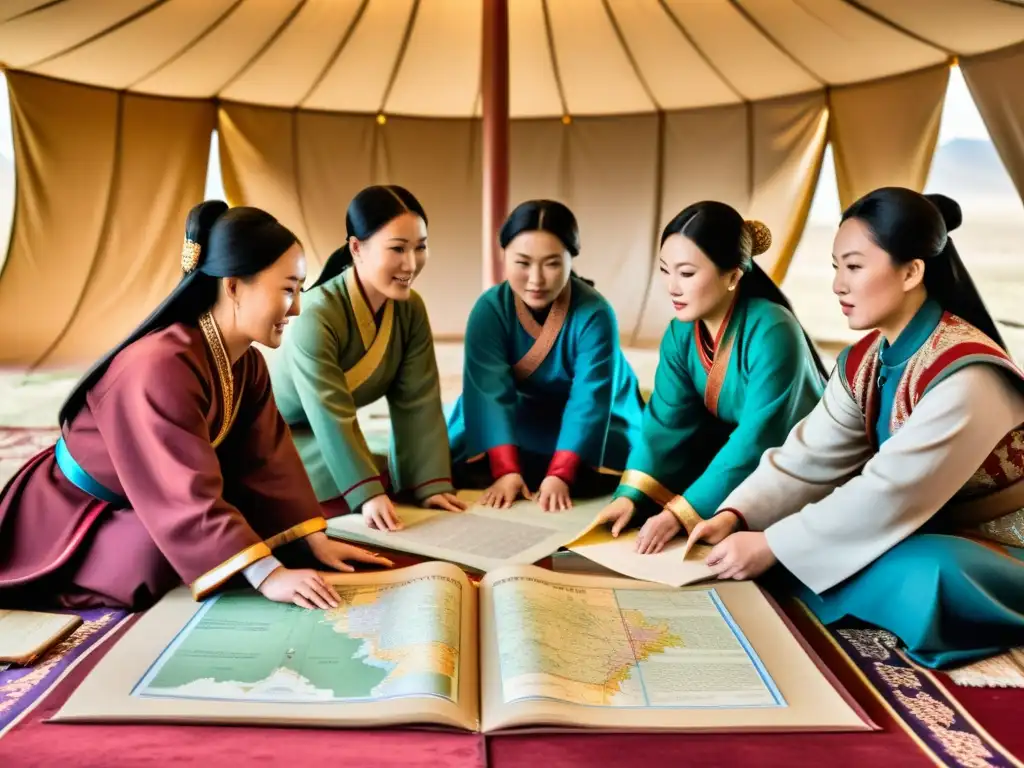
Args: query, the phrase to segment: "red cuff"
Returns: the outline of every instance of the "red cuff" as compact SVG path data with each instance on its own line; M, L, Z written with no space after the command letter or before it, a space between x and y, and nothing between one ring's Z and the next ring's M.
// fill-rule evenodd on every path
M547 476L554 476L563 480L566 484L571 486L574 482L577 470L581 462L580 457L572 451L564 450L555 451L547 471Z
M518 450L516 445L501 445L487 451L489 459L492 475L495 480L508 474L521 474L518 456Z
M719 510L715 514L717 515L726 512L732 512L737 516L740 526L740 530L749 530L749 527L742 513L738 510L734 508L724 508Z

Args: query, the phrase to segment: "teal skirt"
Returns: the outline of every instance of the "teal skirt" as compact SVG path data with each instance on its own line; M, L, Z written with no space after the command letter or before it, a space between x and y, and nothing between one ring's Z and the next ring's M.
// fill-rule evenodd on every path
M920 532L907 538L858 573L819 596L801 584L796 587L799 596L824 625L832 624L852 617L894 633L903 643L911 659L925 667L938 669L963 665L1024 644L1024 548L998 547L1000 551L963 537Z

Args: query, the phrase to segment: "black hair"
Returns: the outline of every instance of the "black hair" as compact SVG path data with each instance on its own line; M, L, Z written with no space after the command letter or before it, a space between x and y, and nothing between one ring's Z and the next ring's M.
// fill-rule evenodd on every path
M185 242L182 253L183 277L167 298L123 340L91 367L75 386L61 407L57 421L61 426L71 421L81 408L89 391L105 372L116 355L129 345L150 333L180 322L194 324L202 314L211 309L217 298L219 279L227 277L250 278L270 266L298 241L295 235L265 211L250 207L229 208L223 201L207 201L194 206L186 218Z
M499 244L503 250L519 235L525 232L538 231L546 232L557 238L573 259L580 253L580 239L578 223L572 211L561 202L545 199L535 199L520 203L508 216L499 232ZM572 276L593 287L595 282L582 277L573 271Z
M873 241L888 253L894 264L903 265L920 258L925 264L923 283L927 294L946 310L975 326L1006 351L1006 346L975 285L961 259L949 234L963 223L960 205L952 199L940 194L922 194L907 188L885 187L874 190L853 203L842 215L842 222L852 218L865 223Z
M348 240L353 237L360 241L368 239L394 219L405 213L417 214L427 224L427 216L422 206L413 194L403 187L396 185L373 185L363 189L351 200L346 212L346 243L331 254L314 284L308 290L312 289L337 276L353 263L353 258Z
M747 220L731 206L717 201L701 201L688 206L671 220L662 232L661 245L672 235L680 234L691 241L723 272L738 268L744 272L738 287L739 296L762 298L784 307L795 316L792 306L781 290L755 261L753 257L766 252L771 245L770 229L760 221ZM829 375L806 329L801 325L807 343L818 369L824 377Z

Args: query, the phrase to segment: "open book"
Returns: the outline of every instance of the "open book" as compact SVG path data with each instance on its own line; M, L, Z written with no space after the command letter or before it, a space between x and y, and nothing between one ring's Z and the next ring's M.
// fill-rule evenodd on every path
M747 582L681 589L623 579L554 573L532 566L513 566L490 573L477 585L452 563L430 562L392 571L331 576L344 601L336 610L313 611L271 602L254 592L226 593L197 605L184 590L174 591L148 612L115 644L54 717L56 721L240 723L328 727L428 726L487 732L570 729L675 731L694 730L867 730L874 727L809 655L756 585Z

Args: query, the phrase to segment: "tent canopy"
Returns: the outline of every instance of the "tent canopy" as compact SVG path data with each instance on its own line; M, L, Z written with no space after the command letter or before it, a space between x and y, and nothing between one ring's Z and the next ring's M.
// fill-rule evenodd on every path
M346 112L465 118L480 114L482 2L471 0L103 0L10 0L0 5L0 58L6 67L79 83L144 94L194 99L212 98L263 106ZM1024 41L1024 7L1010 0L594 0L513 0L510 4L510 106L512 118L624 114L682 110L764 100L884 78L934 66L956 55L972 56Z

